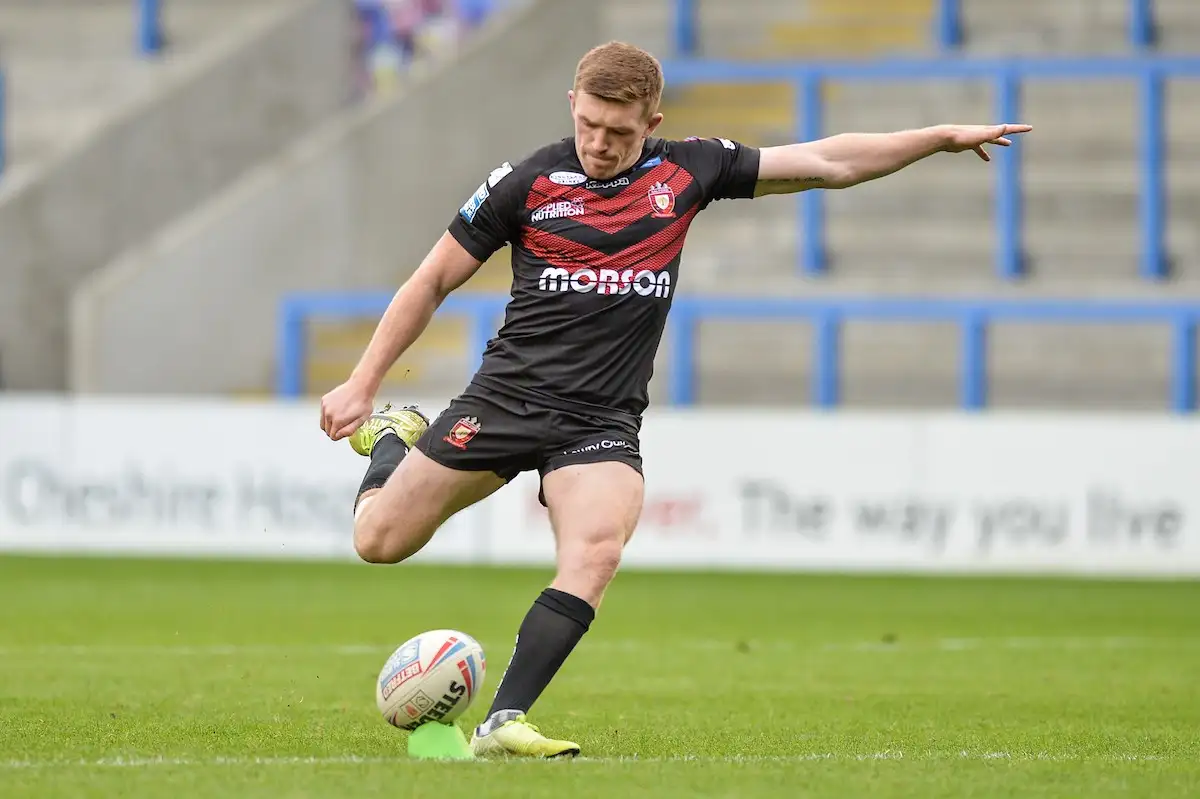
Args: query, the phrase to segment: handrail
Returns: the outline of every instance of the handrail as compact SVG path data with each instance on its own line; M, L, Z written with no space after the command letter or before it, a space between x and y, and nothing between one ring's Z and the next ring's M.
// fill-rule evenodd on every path
M674 0L671 23L676 57L692 57L697 55L700 45L698 0ZM938 0L933 19L933 39L935 46L944 52L955 50L962 45L964 38L962 15L962 0ZM1127 38L1130 45L1138 49L1152 46L1157 40L1154 0L1128 0L1127 23Z
M1103 323L1108 324L1159 323L1172 327L1171 407L1182 414L1196 411L1196 332L1200 317L1200 301L1113 301L1086 299L1030 299L846 297L797 298L688 296L676 297L668 323L668 394L671 404L686 406L696 403L696 337L699 323L715 320L804 320L814 324L811 383L812 402L827 409L840 403L841 365L841 328L846 321L957 322L960 333L959 403L963 409L978 410L988 406L988 327L997 322ZM313 318L341 320L380 317L393 295L369 292L344 294L300 293L284 297L279 312L277 393L285 398L304 395L304 365L307 357L306 323ZM448 297L437 313L441 316L466 316L470 321L470 350L478 360L497 328L509 296L460 294Z
M1102 79L1123 78L1137 81L1139 88L1139 157L1141 164L1139 218L1141 237L1138 272L1147 281L1166 277L1168 260L1165 247L1166 213L1164 79L1200 76L1200 56L1142 55L1126 57L1061 58L1044 57L1012 58L966 58L949 57L863 61L769 62L737 62L706 60L679 60L663 63L669 84L791 82L797 86L797 141L808 141L824 136L822 86L825 81L891 81L917 79L990 79L995 85L993 118L999 121L1022 121L1020 92L1023 81L1046 78ZM995 222L997 241L994 270L1000 278L1010 280L1024 274L1020 138L1011 147L995 152L996 186ZM807 275L821 275L826 269L823 191L808 191L798 196L798 224L803 232L797 254L799 271Z

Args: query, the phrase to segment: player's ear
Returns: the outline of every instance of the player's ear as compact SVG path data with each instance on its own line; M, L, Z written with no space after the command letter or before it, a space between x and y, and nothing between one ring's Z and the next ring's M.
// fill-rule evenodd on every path
M573 112L575 108L575 93L573 89L569 90L567 94L571 111Z
M664 117L662 113L656 113L650 117L646 134L647 137L651 136L661 123Z

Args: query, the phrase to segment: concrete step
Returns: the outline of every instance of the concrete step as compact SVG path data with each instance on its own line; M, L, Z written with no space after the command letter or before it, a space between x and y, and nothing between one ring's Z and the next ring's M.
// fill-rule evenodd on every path
M689 294L818 298L825 297L886 295L958 298L1030 299L1034 298L1097 299L1124 301L1192 300L1200 303L1200 276L1195 275L1154 282L1137 279L1130 274L1111 276L1097 275L1083 282L1076 277L1036 273L1021 281L1002 281L990 270L965 270L944 276L935 283L922 283L920 274L905 269L887 268L857 272L836 270L818 278L801 275L792 264L776 264L780 268L768 273L754 274L755 261L730 261L723 263L718 281L709 282L694 274L691 257L685 255L680 289ZM748 273L753 275L754 280L739 280Z
M1031 147L1048 147L1056 152L1065 147L1104 147L1106 152L1135 152L1141 137L1139 88L1130 80L1064 82L1039 80L1026 82L1022 95L1021 117L1035 125L1035 135L1027 138ZM884 83L833 82L826 86L825 132L850 131L880 132L949 122L992 122L994 106L990 81L930 81ZM783 83L766 84L710 84L674 88L665 101L663 135L675 135L682 130L742 131L747 143L760 145L796 139L795 88ZM1174 146L1200 153L1195 144L1200 137L1200 79L1175 79L1166 83L1166 140ZM1103 126L1096 125L1094 110L1099 103L1112 110Z
M1064 53L1085 54L1118 53L1128 51L1128 3L1124 0L1058 0L1052 3L1023 1L1016 3L996 4L981 0L962 0L962 16L965 42L972 52L989 54L1012 53Z
M609 0L600 6L603 32L597 40L619 40L644 48L664 60L675 57L673 34L672 0Z
M870 195L882 182L826 194L826 245L836 270L890 269L899 264L929 278L946 279L947 271L993 269L997 243L991 198L982 184L976 191L974 202L960 194L940 193L919 185L909 193L886 191ZM1128 211L1119 217L1099 215L1113 210L1113 206L1089 206L1094 199L1104 204L1104 196L1078 195L1078 207L1053 194L1034 194L1026 198L1024 241L1030 268L1047 274L1061 271L1087 277L1106 275L1128 278L1137 272L1142 243L1135 198L1128 198ZM689 253L702 251L712 257L701 257L698 269L720 274L726 262L749 263L743 267L757 275L776 270L789 275L794 269L798 244L806 234L798 226L794 199L779 197L744 203L715 204L696 225L689 237ZM1194 223L1197 199L1195 193L1176 197L1167 220L1167 247L1179 270L1200 269L1200 229Z
M773 24L759 40L731 51L733 57L749 60L850 57L877 57L889 55L909 55L929 50L931 26L927 18L907 16L828 18L814 22Z
M1030 25L1046 25L1067 27L1103 23L1123 23L1128 19L1129 0L1057 0L1053 3L1046 3L1042 0L1012 0L1002 5L991 4L983 0L960 0L964 21L978 21L991 23L1015 19Z
M136 57L136 17L133 3L128 0L97 0L89 3L58 3L14 4L7 2L0 4L0 46L7 62L25 56L42 57L56 55L83 58ZM213 36L227 32L246 16L261 13L262 9L291 2L284 0L174 0L163 4L162 22L172 48L177 50L190 49Z
M1200 50L1200 6L1193 0L1156 0L1154 7L1158 38L1156 47L1167 52L1193 54Z
M989 373L993 402L999 406L1029 403L1065 407L1166 407L1170 370L1170 330L1162 325L1050 325L1000 324L991 329L989 341ZM843 402L850 406L956 406L958 401L960 329L949 323L876 323L849 321L842 326L841 352ZM698 389L702 401L710 403L795 404L809 401L812 344L811 329L805 322L703 322L699 335ZM756 352L756 359L746 359L745 352Z
M891 188L871 191L875 184L864 185L845 192L830 192L825 195L828 214L843 214L872 223L900 217L913 224L938 224L939 220L977 221L991 224L997 206L991 180L985 180L973 186L963 185L962 180L940 188L934 181L921 185L918 200L910 193ZM1137 226L1141 194L1135 182L1117 186L1074 186L1065 182L1058 185L1025 181L1022 201L1024 218L1028 224L1095 226L1130 224L1132 229ZM1200 186L1174 189L1168 193L1168 206L1172 221L1182 224L1193 224L1200 219Z
M6 109L11 161L13 167L47 158L84 135L116 109L151 89L161 74L160 60L139 58L135 52L133 4L125 0L18 2L8 0L0 5L0 50L3 54L8 104ZM167 60L193 51L215 38L268 13L290 0L179 0L165 4L164 23L170 38Z

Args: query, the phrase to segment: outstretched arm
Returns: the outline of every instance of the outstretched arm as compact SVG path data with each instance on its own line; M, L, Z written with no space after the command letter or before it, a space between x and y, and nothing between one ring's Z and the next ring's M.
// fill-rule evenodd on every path
M405 351L414 343L430 322L435 312L448 295L475 274L482 263L468 253L449 233L444 233L415 272L397 291L380 321L361 359L351 374L351 379L370 387L372 394L377 391L387 372Z
M889 133L846 133L808 142L762 149L755 196L792 193L815 188L843 189L886 176L936 153L973 150L986 162L991 158L983 147L988 144L1007 146L1012 142L1007 136L1032 130L1031 126L1020 124L981 126L944 125Z
M382 317L363 355L348 380L325 396L321 403L321 427L334 441L349 435L371 414L373 399L389 369L426 329L436 311L448 294L466 282L481 267L481 262L468 253L450 233L445 233L410 278L399 288Z

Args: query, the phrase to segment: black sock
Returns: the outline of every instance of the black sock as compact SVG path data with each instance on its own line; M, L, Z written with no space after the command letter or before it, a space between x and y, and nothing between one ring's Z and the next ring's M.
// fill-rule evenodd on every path
M519 630L515 651L488 714L489 718L498 711L511 710L526 713L540 696L594 620L595 610L586 602L576 596L547 587L536 600L523 621Z
M370 463L362 482L355 500L355 509L362 494L368 490L382 488L388 479L408 452L408 446L395 434L386 434L377 440L372 450Z

